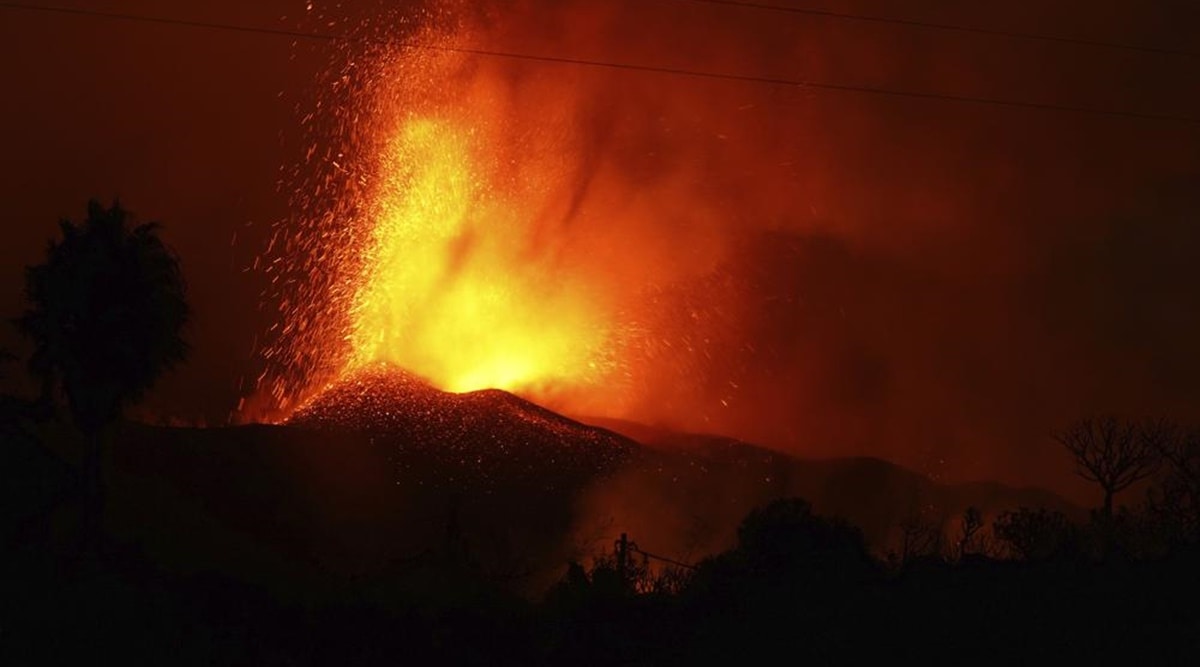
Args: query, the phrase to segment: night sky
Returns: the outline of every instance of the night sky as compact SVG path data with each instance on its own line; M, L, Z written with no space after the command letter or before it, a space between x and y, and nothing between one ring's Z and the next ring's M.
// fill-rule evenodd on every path
M885 457L938 477L1068 486L1069 464L1046 435L1082 413L1106 410L1200 420L1200 297L1195 262L1200 250L1200 58L700 5L678 1L544 2L494 2L492 43L512 50L844 84L1196 118L1191 123L643 75L675 96L652 110L712 142L677 151L688 159L741 166L716 169L708 185L722 191L720 208L747 241L728 257L763 301L750 305L735 336L757 350L751 362L723 353L708 365L688 407L645 405L629 417L739 436L804 455L864 454ZM161 384L140 413L187 423L225 423L257 370L255 343L277 315L259 310L265 277L249 269L274 223L290 216L282 168L297 161L306 146L299 119L314 101L313 82L336 56L327 42L0 8L5 169L0 184L9 233L0 247L0 311L15 317L21 310L23 267L37 261L59 218L80 218L88 197L119 198L143 220L159 220L182 259L194 312L191 361ZM973 10L956 1L822 3L829 10L1183 50L1195 49L1200 8L1189 2L1013 2ZM177 3L63 0L57 6L299 30L322 29L299 1ZM338 31L395 2L316 3ZM0 346L26 351L11 328L2 328ZM586 32L596 6L607 7L596 33ZM736 395L705 391L737 377ZM599 106L617 91L591 87Z

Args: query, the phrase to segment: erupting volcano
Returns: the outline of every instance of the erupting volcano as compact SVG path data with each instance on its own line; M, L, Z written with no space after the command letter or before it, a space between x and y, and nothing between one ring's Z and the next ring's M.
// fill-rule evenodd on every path
M690 432L719 433L803 456L872 455L931 474L976 479L1012 462L1007 443L1034 443L1062 413L1066 385L1039 382L1037 369L995 363L1011 346L1030 345L1039 364L1062 357L1058 329L1043 327L1041 297L1028 297L1029 285L1051 282L1050 255L1024 254L1017 212L975 204L1003 200L1006 189L1071 171L1050 161L1037 174L1015 170L956 187L964 161L1007 166L1014 135L975 135L957 107L680 75L676 70L843 79L842 65L866 76L883 64L865 56L842 63L834 35L809 29L810 44L758 14L731 13L750 27L734 31L708 13L682 13L670 3L505 0L488 4L444 0L423 14L399 8L344 28L330 65L296 107L304 120L297 162L281 176L293 217L280 221L258 265L269 277L262 372L240 418L246 421L284 421L328 388L380 363L402 368L445 392L503 389L562 414L624 420ZM975 395L976 373L994 374L1000 398L948 410ZM632 63L654 69L585 66L586 62ZM1044 468L1020 462L1010 478Z
M528 102L501 76L453 47L472 37L465 25L439 13L428 15L414 38L448 50L407 48L396 34L370 53L343 53L342 66L329 73L329 88L308 121L313 143L295 177L304 183L295 198L300 217L280 226L264 260L273 280L283 320L265 354L273 365L258 380L272 396L274 414L285 417L330 383L380 363L404 368L445 391L462 392L491 388L510 390L549 404L598 405L579 400L597 392L609 410L627 377L621 352L637 329L613 281L623 269L613 264L615 245L605 220L583 207L590 172L576 109L544 107L531 119ZM546 97L560 96L564 80L550 80Z
M377 172L378 182L367 205L368 219L373 220L361 279L351 304L350 367L381 361L392 362L430 379L441 388L457 392L491 388L531 391L551 385L562 387L599 381L609 367L609 319L602 302L568 267L556 266L544 249L535 248L528 221L540 216L529 182L514 182L497 171L512 169L480 149L493 144L486 125L465 125L456 119L402 118L387 139Z
M504 389L567 413L627 417L627 409L670 386L671 400L685 406L702 390L699 371L727 336L736 298L718 276L728 243L709 198L700 189L705 160L682 160L678 150L660 144L668 119L625 113L619 92L651 95L653 80L630 82L612 73L555 69L478 57L475 46L515 38L464 6L444 3L415 23L379 21L360 27L365 39L349 41L321 84L315 110L305 115L311 143L304 160L291 174L297 218L281 223L261 264L273 277L269 302L278 305L280 318L264 350L269 366L259 379L260 394L270 397L260 417L284 419L330 384L379 362L406 369L444 391Z
M990 660L1173 664L1200 645L1200 290L1199 2L1028 2L701 0L218 0L207 3L0 1L8 189L3 258L8 326L0 327L0 653L1 664L81 664L107 653L150 664L675 664L809 662L926 661Z

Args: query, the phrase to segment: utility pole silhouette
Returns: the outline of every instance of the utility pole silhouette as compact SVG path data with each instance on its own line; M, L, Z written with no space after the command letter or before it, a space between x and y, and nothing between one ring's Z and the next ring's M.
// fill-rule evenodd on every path
M640 555L644 565L651 559L665 563L673 566L691 570L695 570L697 566L648 552L640 548L637 543L628 539L627 533L622 532L618 540L614 541L614 549L616 556L616 565L618 574L624 582L632 575L630 571L630 554Z

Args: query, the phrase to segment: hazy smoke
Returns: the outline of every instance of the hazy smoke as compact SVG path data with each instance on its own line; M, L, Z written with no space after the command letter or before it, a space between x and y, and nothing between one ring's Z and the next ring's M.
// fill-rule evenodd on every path
M528 203L527 227L518 232L527 261L588 284L615 330L617 369L599 389L534 396L559 409L735 435L807 456L881 455L936 475L1050 483L1067 468L1044 435L1084 411L1107 410L1195 413L1200 363L1191 343L1200 325L1200 296L1188 283L1188 258L1197 252L1194 130L1167 123L734 81L568 64L385 48L384 65L365 85L414 113L450 111L490 141L494 187ZM516 1L448 4L418 17L429 33L377 18L369 31L465 48L1077 106L1185 113L1197 107L1195 94L1177 86L1182 65L1127 53L841 21L678 2ZM1110 20L1155 35L1156 16ZM376 106L342 129L366 127ZM1044 29L1071 29L1047 12ZM395 81L431 71L437 79ZM986 25L994 16L955 17ZM440 58L432 70L409 64ZM1103 32L1104 16L1088 25Z

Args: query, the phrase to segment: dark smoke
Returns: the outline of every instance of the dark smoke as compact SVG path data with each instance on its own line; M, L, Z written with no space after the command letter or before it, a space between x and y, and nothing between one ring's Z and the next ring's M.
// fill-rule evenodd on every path
M547 237L581 228L566 257L587 256L626 286L636 321L672 324L638 350L654 361L639 377L626 416L696 430L728 433L806 455L875 454L949 478L991 478L1064 486L1070 467L1045 435L1083 412L1106 409L1198 420L1198 298L1191 258L1199 256L1197 130L1183 124L506 61L478 58L477 67L502 75L512 92L513 132L537 133L539 114L568 119L593 141L580 146L562 206L542 221ZM279 166L303 159L293 107L308 102L315 71L328 62L327 45L246 35L217 39L210 32L15 16L0 27L13 56L0 61L10 94L2 112L13 156L0 189L14 205L3 255L6 312L19 312L21 266L36 261L57 217L74 215L87 197L120 195L144 219L162 219L187 271L196 309L193 362L161 388L148 409L153 414L220 421L250 388L238 379L257 375L251 352L278 315L255 310L263 279L246 269L267 241L269 221L287 216L286 196L275 192ZM1200 116L1196 59L697 5L679 0L528 2L467 4L475 43L497 49L908 90ZM822 5L834 10L1185 49L1197 43L1195 3L971 3L861 1ZM297 23L336 32L382 6L380 2L315 3L322 20L303 18L302 2L208 3L198 18L264 25ZM111 9L168 13L153 3L125 2ZM9 332L2 345L23 351Z
M516 133L539 121L542 112L566 115L582 140L566 219L545 222L588 241L639 322L656 337L634 343L633 400L624 401L623 417L698 431L727 433L807 456L867 454L896 460L938 477L1004 479L1060 486L1069 468L1047 435L1081 413L1099 410L1198 417L1197 355L1190 347L1200 321L1200 296L1187 277L1187 259L1200 251L1194 220L1200 202L1189 186L1197 174L1196 129L1185 124L1029 109L506 61L481 61L476 72L494 72L507 82ZM495 3L480 11L467 42L501 50L906 90L1179 115L1200 114L1196 69L1187 58L812 18L665 1L641 3ZM1078 2L1015 9L1009 18L957 8L953 22L1169 47L1188 44L1171 26L1189 10L1130 6L1104 15ZM937 19L952 11L938 3L839 7L845 11Z

